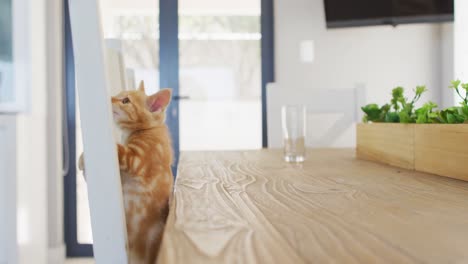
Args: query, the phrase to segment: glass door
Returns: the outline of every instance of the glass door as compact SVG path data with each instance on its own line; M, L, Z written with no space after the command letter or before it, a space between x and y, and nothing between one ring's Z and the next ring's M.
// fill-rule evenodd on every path
M167 114L167 122L172 135L176 161L173 168L175 176L179 150L254 149L266 147L266 83L273 81L273 0L158 0L98 0L101 12L105 51L111 89L110 93L115 94L121 89L132 89L143 79L148 93L156 92L161 87L173 88L173 99ZM81 172L76 169L77 159L82 152L81 128L79 114L76 103L73 50L67 6L69 0L65 0L66 101L67 132L64 146L71 165L65 180L65 238L67 246L67 256L92 256L92 239L86 182ZM181 91L179 95L179 78Z
M261 31L261 0L179 0L180 86L180 92L186 100L180 101L180 150L216 150L257 149L262 147L262 96Z

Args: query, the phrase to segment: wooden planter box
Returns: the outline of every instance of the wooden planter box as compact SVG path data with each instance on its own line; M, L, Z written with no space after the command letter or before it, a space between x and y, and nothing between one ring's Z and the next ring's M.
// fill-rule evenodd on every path
M374 123L370 124L357 124L357 143L356 154L357 158L386 164L407 169L425 172L468 181L468 125L462 124L451 125L439 124L401 124Z

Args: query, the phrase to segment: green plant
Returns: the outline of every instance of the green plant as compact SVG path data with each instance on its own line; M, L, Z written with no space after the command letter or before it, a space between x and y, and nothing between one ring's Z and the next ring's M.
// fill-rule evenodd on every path
M373 122L402 123L415 123L417 117L414 111L414 106L416 102L420 99L422 94L427 91L426 86L417 86L415 90L414 89L415 94L412 100L410 102L404 95L404 87L397 87L392 90L392 98L390 104L386 104L380 107L376 104L370 104L365 106L361 108L366 114L363 121L366 122Z
M437 104L434 103L430 101L426 103L422 106L422 107L415 110L416 118L416 123L420 124L429 123L439 123L439 114L436 110L436 112L432 111L436 108L437 108Z
M391 109L389 104L385 104L384 106L380 107L376 104L370 104L361 108L366 114L363 121L366 122L384 122L386 117L387 112Z
M441 123L452 124L464 123L467 119L465 115L460 112L461 108L459 107L451 107L441 111L440 110L439 119Z
M448 87L455 90L459 97L463 100L462 105L468 105L468 83L466 83L462 84L460 80L453 80L455 81L451 81L451 85ZM460 91L460 84L465 93L465 97L464 95L463 97Z
M415 111L414 113L414 108L415 104L421 97L423 93L427 91L426 87L424 86L417 86L415 90L414 89L415 94L414 98L410 101L406 101L408 100L402 96L400 99L400 101L402 105L402 109L398 114L400 123L415 123L417 118Z
M365 114L363 121L368 122L404 123L416 123L421 124L440 123L451 124L468 123L468 83L463 83L459 80L454 80L449 87L455 91L462 101L459 106L455 106L442 110L437 110L437 104L430 101L425 103L422 107L415 109L415 104L427 90L426 86L417 86L414 90L415 96L409 101L404 95L404 87L397 87L392 90L392 97L390 103L386 104L381 107L376 104L371 104L361 107Z
M446 109L441 111L439 117L441 123L455 124L460 123L464 123L468 121L468 83L463 83L459 80L451 81L450 89L453 89L462 101L459 107L455 106ZM464 96L461 94L464 93Z

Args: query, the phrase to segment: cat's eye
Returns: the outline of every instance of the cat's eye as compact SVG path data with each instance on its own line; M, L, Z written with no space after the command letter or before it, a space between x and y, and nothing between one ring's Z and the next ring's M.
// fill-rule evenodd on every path
M122 98L122 103L125 104L126 104L130 103L130 99L127 97L123 99Z

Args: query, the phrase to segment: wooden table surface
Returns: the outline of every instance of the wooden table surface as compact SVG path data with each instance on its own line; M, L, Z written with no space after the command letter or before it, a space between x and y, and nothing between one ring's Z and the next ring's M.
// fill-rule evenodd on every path
M355 159L354 150L323 150L309 150L307 161L301 166L288 164L282 161L282 152L278 150L266 150L238 152L192 152L182 153L175 192L159 257L159 263L468 263L468 182L404 170Z

